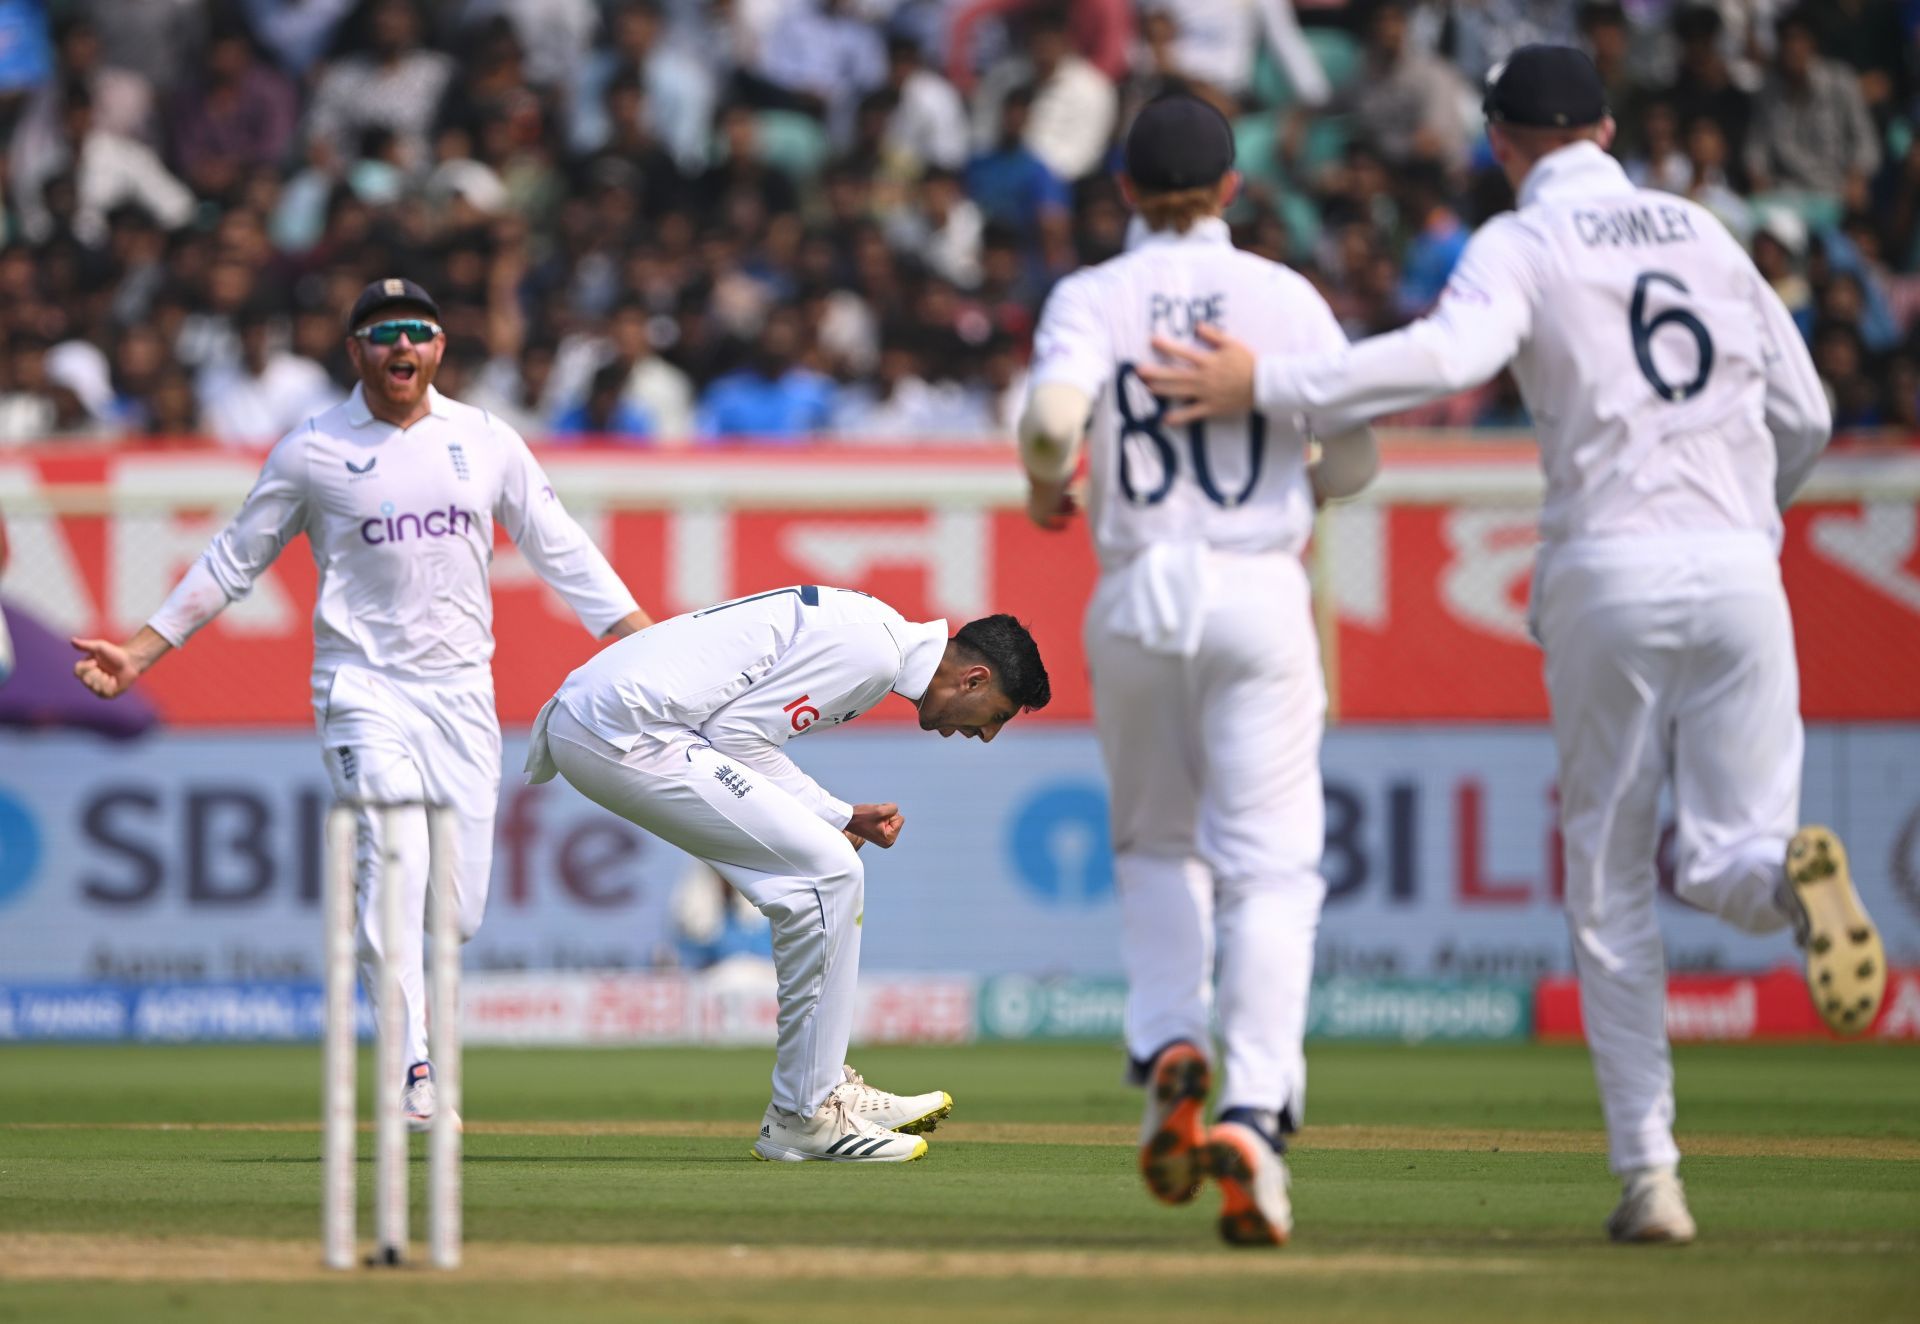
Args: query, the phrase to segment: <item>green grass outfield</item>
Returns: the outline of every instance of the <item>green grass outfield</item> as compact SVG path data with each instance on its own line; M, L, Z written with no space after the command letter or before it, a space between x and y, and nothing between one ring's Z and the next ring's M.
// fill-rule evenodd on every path
M925 1160L908 1166L768 1165L748 1159L771 1060L766 1051L472 1051L467 1058L466 1269L451 1275L421 1269L329 1275L318 1267L318 1050L305 1047L0 1047L0 1321L373 1321L770 1320L781 1324L1060 1320L1688 1321L1865 1321L1920 1319L1920 1052L1895 1046L1702 1047L1678 1052L1684 1172L1702 1240L1686 1249L1611 1247L1600 1231L1617 1191L1606 1170L1585 1052L1572 1048L1315 1046L1310 1124L1294 1151L1297 1236L1284 1252L1233 1250L1216 1243L1210 1190L1192 1207L1167 1209L1146 1198L1132 1167L1138 1097L1118 1084L1119 1054L1086 1045L871 1049L854 1060L874 1083L906 1090L946 1087L958 1101ZM370 1227L371 1162L362 1162L362 1232ZM425 1166L416 1161L416 1238Z

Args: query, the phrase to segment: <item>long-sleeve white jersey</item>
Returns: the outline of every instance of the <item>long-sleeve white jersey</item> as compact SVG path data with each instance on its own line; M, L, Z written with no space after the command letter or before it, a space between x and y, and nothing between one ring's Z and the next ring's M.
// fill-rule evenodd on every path
M1779 540L1779 510L1801 484L1831 433L1830 411L1809 355L1784 305L1712 213L1679 196L1633 187L1617 163L1592 142L1578 142L1543 157L1524 180L1517 211L1491 220L1470 241L1435 312L1407 328L1316 358L1260 358L1255 400L1271 415L1295 417L1324 433L1484 382L1509 364L1533 418L1548 484L1540 531L1547 542L1661 532L1761 531Z
M494 646L489 572L497 520L534 567L597 637L636 608L636 601L580 526L566 513L524 440L510 427L484 411L429 391L430 414L403 431L372 416L358 386L346 400L297 428L274 446L241 509L209 546L147 624L175 647L247 591L292 537L305 531L319 574L313 620L316 677L348 663L414 679L487 674Z
M1263 354L1319 355L1348 343L1324 300L1303 277L1285 267L1232 247L1226 223L1212 218L1196 222L1185 234L1139 228L1128 253L1063 279L1050 294L1036 332L1030 389L1052 383L1068 385L1091 398L1088 516L1100 562L1110 570L1157 543L1195 543L1235 552L1301 551L1312 528L1313 499L1306 471L1306 437L1291 411L1170 427L1163 422L1167 407L1142 384L1134 365L1154 361L1151 343L1155 335L1190 341L1202 322L1221 327Z
M947 622L910 623L890 606L859 591L804 584L772 590L659 622L602 650L566 678L555 699L586 727L619 749L630 751L643 736L691 732L718 751L758 770L835 827L845 827L853 807L829 794L791 762L783 747L791 738L850 722L894 692L916 702L924 695L948 644Z

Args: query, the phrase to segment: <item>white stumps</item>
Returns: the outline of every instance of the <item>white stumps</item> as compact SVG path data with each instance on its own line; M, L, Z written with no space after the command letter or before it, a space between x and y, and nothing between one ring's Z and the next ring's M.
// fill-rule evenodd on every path
M451 864L455 858L454 814L443 809L429 813L431 859L428 902L431 984L429 1035L436 1080L436 1104L429 1137L429 1254L434 1267L458 1268L462 1244L461 1197L461 1138L458 1121L462 1092L461 1043L459 1019L461 934L458 903Z
M323 1057L323 1235L326 1266L337 1269L353 1268L355 1258L357 1145L355 983L355 859L358 835L354 812L342 806L329 813L325 839L326 854L323 887L325 1021Z
M461 941L453 875L455 818L449 808L418 804L336 805L327 820L323 895L325 999L323 1110L323 1234L325 1263L333 1269L355 1267L357 1158L356 885L362 815L378 827L377 879L368 926L383 952L376 981L375 1128L375 1248L367 1264L403 1265L409 1245L409 1143L403 1096L407 1085L406 1010L400 997L399 966L386 958L410 924L427 926L430 1053L434 1068L436 1102L429 1137L428 1189L429 1259L437 1268L459 1267L462 1241L459 1111L461 1100L461 1046L458 1009ZM407 905L408 883L395 842L424 812L430 848L425 916Z

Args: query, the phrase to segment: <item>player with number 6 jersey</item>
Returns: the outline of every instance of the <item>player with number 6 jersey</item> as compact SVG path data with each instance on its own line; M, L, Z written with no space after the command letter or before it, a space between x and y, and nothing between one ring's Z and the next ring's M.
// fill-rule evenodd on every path
M1755 934L1795 928L1817 1010L1843 1035L1866 1030L1885 992L1884 953L1850 883L1844 851L1830 830L1798 825L1803 746L1793 634L1778 564L1783 509L1828 441L1830 412L1807 350L1781 301L1714 215L1684 198L1635 187L1607 151L1614 133L1601 80L1589 57L1570 47L1526 46L1489 75L1485 104L1493 153L1517 191L1518 210L1489 222L1470 241L1434 314L1409 328L1322 356L1276 356L1215 329L1203 333L1213 350L1162 340L1170 364L1143 370L1159 391L1186 401L1166 421L1188 422L1257 405L1272 415L1335 427L1479 384L1509 365L1535 422L1547 484L1530 612L1544 661L1558 756L1568 918L1585 1022L1607 1125L1611 1165L1625 1187L1607 1230L1621 1242L1686 1242L1696 1233L1676 1172L1672 1070L1664 1024L1665 970L1656 909L1660 797L1670 784L1676 825L1675 891L1681 900Z
M1222 1234L1235 1243L1283 1244L1291 1228L1283 1147L1304 1114L1306 1003L1321 904L1324 809L1318 761L1326 698L1301 557L1319 497L1355 491L1373 472L1372 439L1366 431L1334 439L1317 465L1296 419L1245 410L1181 425L1139 377L1157 336L1185 340L1204 324L1226 325L1270 353L1323 354L1347 343L1323 298L1296 272L1233 247L1221 212L1237 187L1230 126L1206 101L1177 94L1144 107L1128 134L1123 188L1139 213L1127 253L1064 279L1049 297L1036 333L1030 393L1020 429L1034 521L1057 530L1078 507L1068 485L1083 431L1087 440L1087 511L1102 574L1083 621L1098 732L1111 790L1111 827L1128 991L1124 1030L1135 1079L1148 1087L1139 1164L1151 1193L1172 1204L1190 1200L1210 1173L1223 1190ZM1216 964L1224 1072L1217 1125L1207 1130L1203 1111L1212 1083Z

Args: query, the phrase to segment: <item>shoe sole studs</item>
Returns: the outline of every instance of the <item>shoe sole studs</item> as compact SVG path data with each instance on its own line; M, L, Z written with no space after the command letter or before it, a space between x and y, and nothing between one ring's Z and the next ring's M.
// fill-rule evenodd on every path
M947 1097L945 1103L940 1107L925 1115L902 1124L891 1129L903 1134L920 1135L935 1130L939 1121L949 1116L954 1106L951 1098Z
M1205 1178L1205 1132L1202 1107L1210 1089L1210 1068L1204 1056L1188 1045L1168 1049L1156 1063L1151 1085L1156 1101L1168 1111L1162 1123L1141 1148L1139 1161L1142 1175L1153 1197L1167 1204L1184 1204L1196 1197Z
M1808 984L1815 1008L1834 1032L1849 1037L1864 1032L1871 1024L1885 994L1885 964L1881 940L1860 905L1850 879L1844 847L1828 829L1811 827L1803 829L1792 839L1787 858L1788 877L1810 925L1806 943Z

